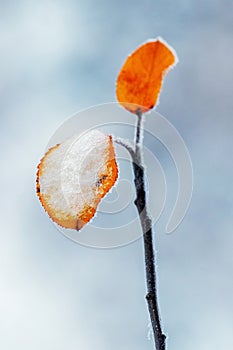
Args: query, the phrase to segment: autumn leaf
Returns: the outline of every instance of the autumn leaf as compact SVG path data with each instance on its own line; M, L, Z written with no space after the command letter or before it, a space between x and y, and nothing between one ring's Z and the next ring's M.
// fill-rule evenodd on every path
M45 155L38 166L37 177L37 194L44 208L54 222L65 228L75 229L80 230L95 215L97 207L100 201L113 186L118 176L118 170L111 136L103 134L100 130L93 130L79 137L75 136L62 143L51 148Z
M176 55L173 49L168 46L161 38L148 42L141 46L128 57L120 71L117 79L116 92L118 102L126 109L133 113L137 113L139 108L143 114L154 107L158 101L159 93L160 93L163 79L169 68L175 65L177 61Z

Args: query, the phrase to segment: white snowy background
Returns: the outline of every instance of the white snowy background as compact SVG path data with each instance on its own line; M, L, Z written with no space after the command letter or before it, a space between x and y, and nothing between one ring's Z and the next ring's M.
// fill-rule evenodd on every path
M86 107L115 100L115 78L126 56L145 40L161 35L176 49L181 63L166 78L158 110L171 121L184 138L192 158L194 170L194 191L190 208L180 227L171 235L164 234L163 230L167 217L162 217L157 226L156 237L158 260L160 305L164 329L168 336L168 350L229 350L233 347L233 256L232 252L233 240L232 158L233 138L232 62L233 58L233 4L230 0L127 1L72 1L0 0L0 77L1 187L0 206L1 220L0 271L0 348L4 350L66 350L130 350L153 349L153 342L147 338L149 320L145 300L144 270L141 239L123 248L108 250L98 250L80 246L60 234L44 213L35 195L35 173L37 164L51 135L68 116Z

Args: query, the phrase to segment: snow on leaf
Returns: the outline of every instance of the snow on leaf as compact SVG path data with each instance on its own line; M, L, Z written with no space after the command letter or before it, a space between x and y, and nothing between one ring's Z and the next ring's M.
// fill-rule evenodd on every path
M118 171L113 144L111 136L105 134L98 130L93 130L79 137L75 136L62 143L51 148L45 155L38 166L37 177L37 193L42 205L53 221L63 227L67 228L80 230L84 225L88 223L95 214L98 205L100 201L113 186L118 176Z

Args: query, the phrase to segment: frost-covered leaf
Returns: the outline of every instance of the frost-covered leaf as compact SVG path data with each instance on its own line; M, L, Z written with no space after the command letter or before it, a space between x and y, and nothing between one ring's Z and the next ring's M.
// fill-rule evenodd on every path
M55 222L61 226L67 228L80 230L85 224L89 222L94 215L101 199L113 187L118 175L118 171L113 144L111 136L105 134L98 130L93 130L79 137L75 136L62 143L51 148L45 155L38 166L37 179L37 193L44 208L52 219Z

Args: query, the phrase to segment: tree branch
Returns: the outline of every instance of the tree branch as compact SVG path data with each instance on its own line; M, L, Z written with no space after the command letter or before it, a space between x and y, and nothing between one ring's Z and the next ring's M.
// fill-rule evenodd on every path
M142 164L142 151L141 142L143 129L142 126L142 115L141 110L138 110L137 115L138 116L135 138L135 153L133 161L134 179L136 194L135 204L138 212L143 233L146 273L147 293L146 298L151 321L152 325L155 345L155 350L165 350L165 342L166 336L163 334L161 326L157 297L155 262L153 243L152 223L147 208L145 187L144 174L144 168Z
M146 298L152 326L156 350L165 350L166 346L165 342L166 338L162 331L157 298L156 276L154 251L153 242L152 222L149 215L147 207L145 186L144 175L145 173L143 165L142 143L143 133L142 122L143 116L140 108L137 112L137 123L135 135L135 149L125 140L118 137L113 138L114 142L126 148L131 155L134 174L134 181L136 192L136 198L134 202L138 212L143 233L145 260L146 275L147 293Z

